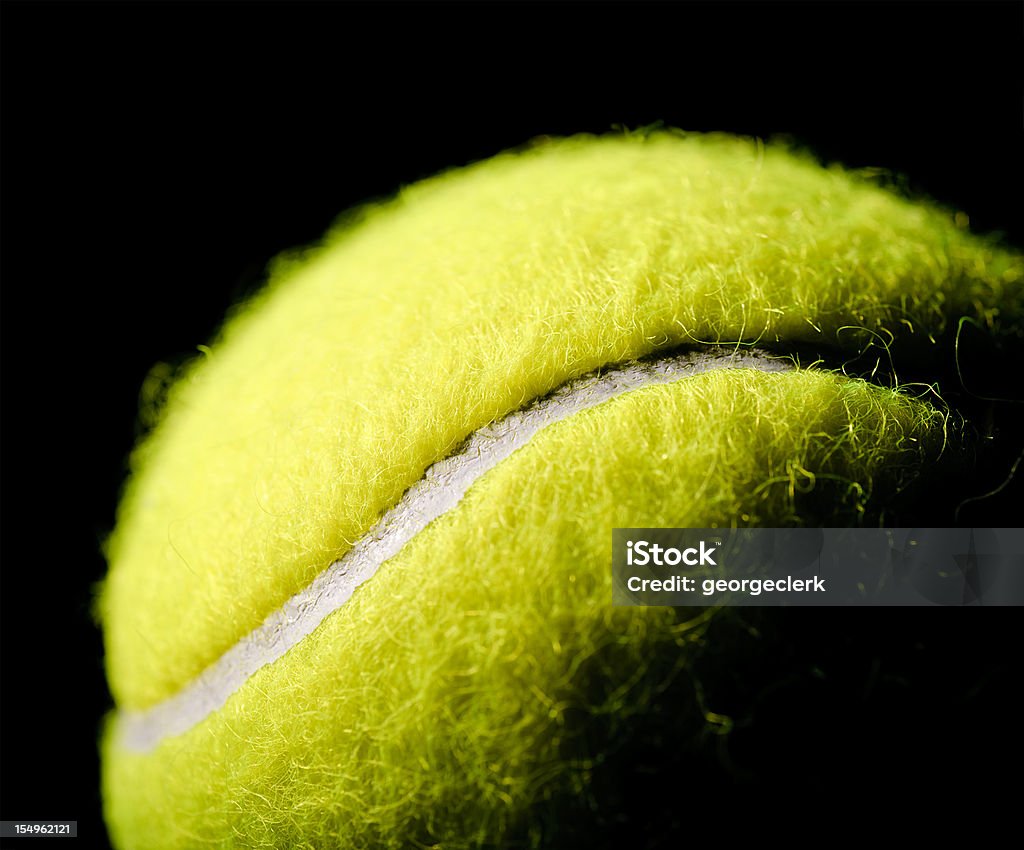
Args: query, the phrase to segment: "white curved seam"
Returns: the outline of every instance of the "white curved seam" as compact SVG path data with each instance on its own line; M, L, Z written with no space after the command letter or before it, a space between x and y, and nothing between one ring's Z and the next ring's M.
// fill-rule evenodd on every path
M473 483L548 426L621 395L646 387L671 383L702 373L725 368L751 368L770 373L793 369L792 363L755 350L743 353L732 349L689 352L655 360L637 361L571 380L550 394L474 432L457 452L433 464L388 513L341 558L328 566L309 585L294 595L179 692L146 710L119 712L117 720L120 745L139 753L153 750L162 740L188 731L220 708L258 670L280 658L311 633L350 598L357 587L370 578L424 528L456 506Z

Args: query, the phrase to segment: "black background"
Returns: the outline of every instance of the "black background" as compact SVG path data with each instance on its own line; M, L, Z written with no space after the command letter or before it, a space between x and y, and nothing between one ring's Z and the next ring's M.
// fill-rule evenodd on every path
M2 3L2 556L2 818L77 818L90 846L100 846L96 728L110 701L103 681L101 640L89 614L92 592L104 569L99 544L110 528L136 426L140 385L156 362L179 362L210 338L227 306L260 283L266 262L281 250L317 239L340 211L447 167L477 160L535 137L664 123L688 129L791 136L827 161L886 168L908 175L911 187L968 212L975 230L998 230L1022 245L1022 5L1016 4L617 5L596 3L479 5L68 4ZM1021 669L1015 618L1000 611L861 612L890 631L955 634L930 661L931 683L905 712L944 705L943 681L983 694L981 707L956 710L966 723L1016 724L1004 696ZM961 744L973 769L984 770L1007 745L981 738ZM877 638L845 650L869 667ZM923 727L940 735L943 726L932 717Z

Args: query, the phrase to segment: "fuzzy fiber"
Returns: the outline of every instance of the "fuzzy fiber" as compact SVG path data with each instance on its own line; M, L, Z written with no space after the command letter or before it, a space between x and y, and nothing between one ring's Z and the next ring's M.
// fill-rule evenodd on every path
M475 483L459 508L434 522L289 655L261 670L218 712L190 731L141 756L120 751L112 727L105 742L106 813L118 845L127 848L259 847L364 848L534 846L552 838L538 813L567 799L599 807L591 775L608 755L595 736L629 747L632 723L685 668L709 612L611 608L611 527L713 526L737 520L780 526L814 517L816 503L825 505L829 521L854 524L876 494L897 491L943 450L945 418L921 402L856 381L814 372L767 374L752 370L724 370L633 392L556 424ZM697 734L709 723L693 696L670 708L671 721Z
M278 262L264 291L235 312L214 344L160 396L153 430L133 454L132 472L107 549L110 567L100 600L109 684L119 709L144 709L174 694L351 547L425 472L477 429L589 371L681 345L726 342L853 352L877 340L904 363L927 362L963 315L995 334L1019 334L1024 260L968 233L952 216L785 149L730 137L661 134L552 141L429 180L349 217L316 248ZM950 419L899 393L819 371L774 375L732 370L638 391L556 425L475 484L464 503L426 530L293 652L257 673L220 712L146 756L123 752L112 732L104 738L104 802L113 836L123 848L216 846L365 847L539 842L532 811L561 798L587 799L590 768L601 751L584 730L644 712L654 692L686 664L685 646L702 629L675 611L610 609L611 527L877 522L885 504L944 452Z

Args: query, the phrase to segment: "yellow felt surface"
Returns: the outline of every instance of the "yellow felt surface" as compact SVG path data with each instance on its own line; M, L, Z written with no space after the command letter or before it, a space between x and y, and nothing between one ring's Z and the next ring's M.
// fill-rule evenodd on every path
M194 729L141 756L122 751L109 731L104 743L104 797L108 821L118 847L135 849L212 847L365 848L533 846L537 830L560 827L538 813L567 799L584 810L596 793L593 781L612 747L641 748L639 718L652 709L672 677L684 677L708 612L611 607L611 527L724 525L737 520L774 526L825 518L836 524L857 523L863 509L876 511L938 458L946 442L947 420L928 405L860 382L815 372L776 374L731 369L633 392L556 424L479 480L459 507L431 525L290 654L259 671L223 708ZM662 712L679 736L698 735L707 723L693 689Z
M948 217L778 149L726 138L658 136L557 142L427 181L335 236L305 261L282 265L269 289L228 324L221 338L170 394L169 415L134 455L134 470L108 550L111 570L101 600L110 684L118 706L142 708L173 694L350 547L424 472L475 429L580 374L661 348L694 341L801 341L824 347L858 343L848 325L919 343L926 357L930 339L964 312L992 325L1000 308L1019 319L1022 263L956 228ZM786 419L759 422L766 444Z

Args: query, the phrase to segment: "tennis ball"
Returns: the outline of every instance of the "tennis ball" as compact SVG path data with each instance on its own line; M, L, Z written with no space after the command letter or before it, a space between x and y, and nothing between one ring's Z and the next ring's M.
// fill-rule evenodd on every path
M836 366L874 346L904 374L924 373L951 353L951 328L965 315L994 335L1020 333L1022 258L972 236L940 209L906 201L866 180L784 148L735 138L669 133L549 141L417 184L346 219L322 244L276 262L266 288L233 314L214 343L170 388L155 427L138 448L107 551L110 567L100 600L109 684L116 703L103 737L103 799L111 835L119 848L264 847L496 847L597 845L632 817L630 785L667 750L696 764L708 732L724 722L702 698L691 669L724 611L611 607L611 528L879 523L963 438L958 418L929 399L880 380L848 377Z

